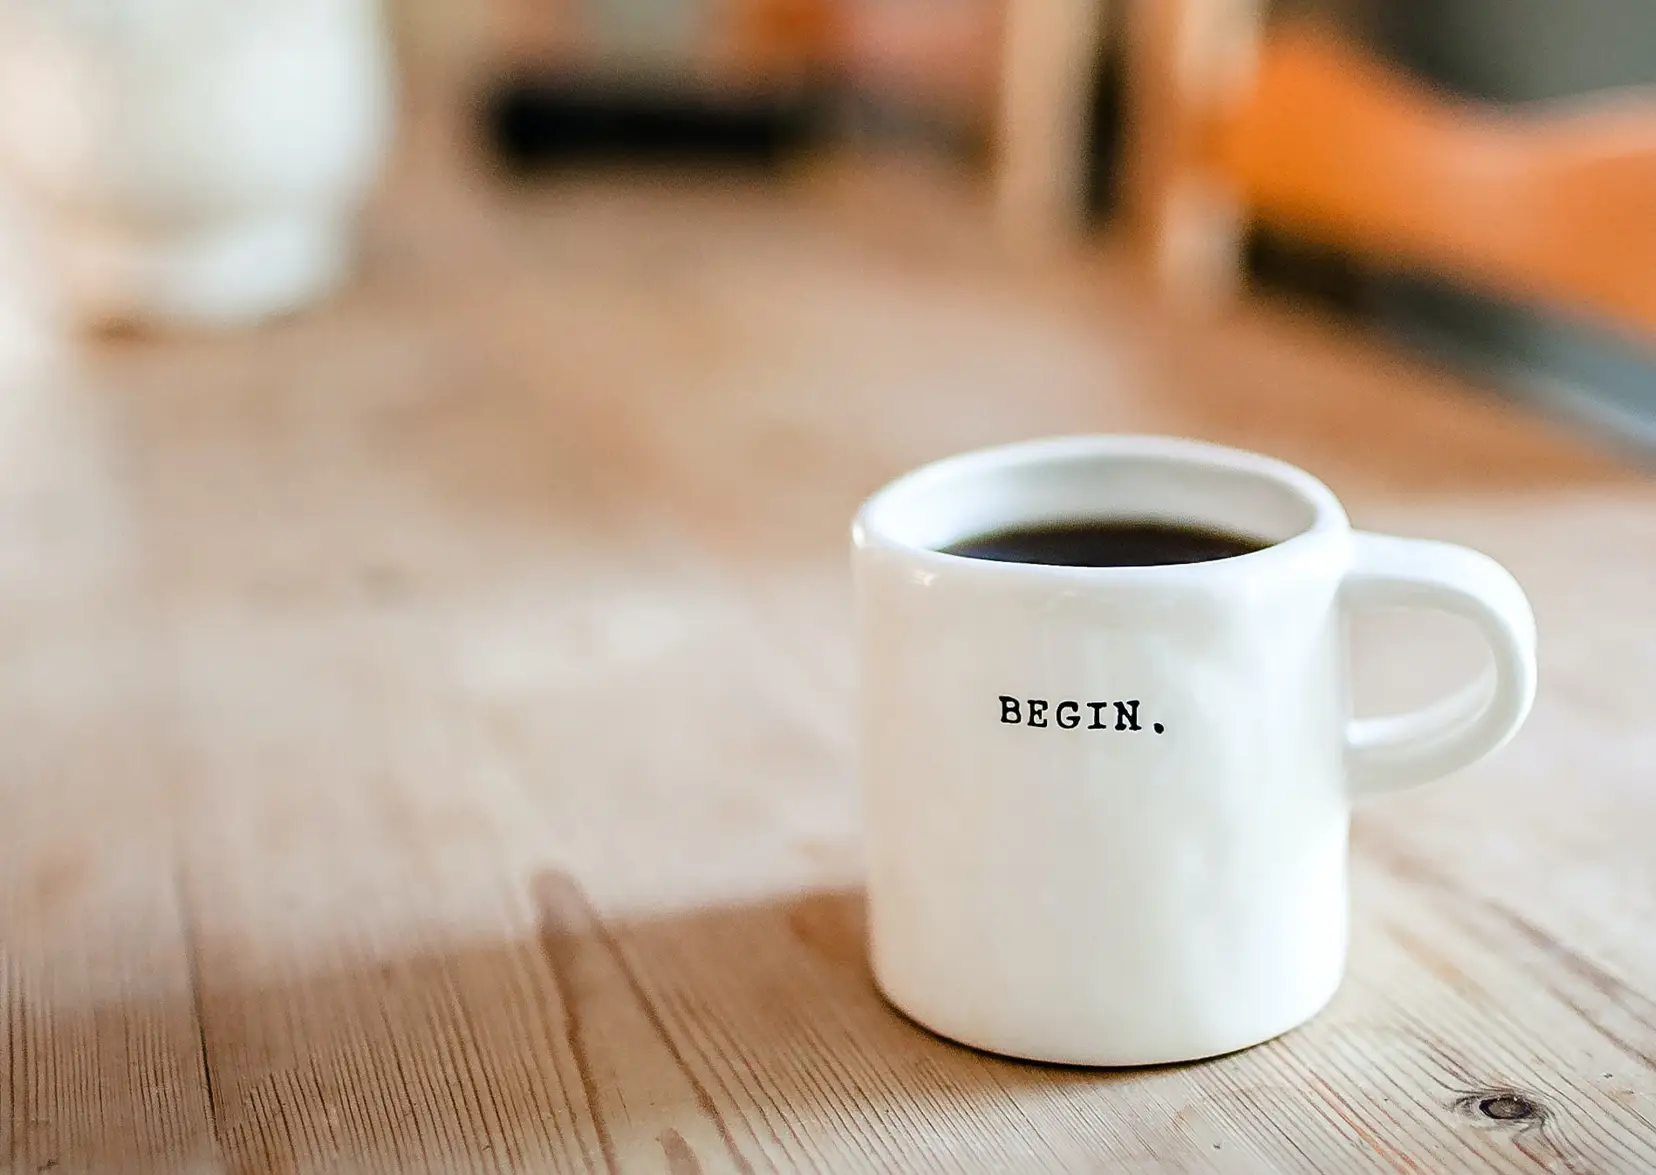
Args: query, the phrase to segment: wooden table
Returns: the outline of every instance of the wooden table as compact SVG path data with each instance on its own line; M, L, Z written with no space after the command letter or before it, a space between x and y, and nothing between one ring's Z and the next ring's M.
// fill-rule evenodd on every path
M365 279L329 307L235 338L106 343L8 366L0 386L0 1007L0 1154L13 1172L1008 1170L1650 1172L1656 1157L1656 483L1499 401L1336 333L1258 310L1215 327L1169 323L1106 256L1018 271L995 259L976 208L941 184L811 173L776 184L586 178L519 192L464 169L438 133L408 151L373 222ZM1365 805L1355 819L1355 937L1350 981L1315 1024L1208 1065L1096 1073L1012 1063L944 1044L889 1011L870 986L862 949L844 531L857 500L899 470L946 452L1030 435L1153 429L1266 448L1318 471L1366 526L1474 542L1508 563L1532 592L1544 638L1541 700L1512 747L1458 780ZM1358 631L1364 703L1421 697L1473 664L1464 633L1381 616Z

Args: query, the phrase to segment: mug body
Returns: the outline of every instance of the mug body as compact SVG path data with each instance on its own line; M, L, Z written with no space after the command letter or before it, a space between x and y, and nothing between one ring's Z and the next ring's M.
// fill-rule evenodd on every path
M1346 963L1348 799L1343 761L1348 702L1339 587L1350 562L1351 530L1333 494L1306 473L1266 458L1199 443L1156 438L1106 437L1034 442L948 459L896 481L865 504L854 527L871 954L877 984L896 1007L938 1033L990 1051L1053 1062L1131 1066L1208 1057L1263 1041L1311 1018L1336 992ZM956 541L1024 523L1101 518L1174 521L1242 533L1271 543L1248 555L1177 566L1081 568L994 562L941 553Z

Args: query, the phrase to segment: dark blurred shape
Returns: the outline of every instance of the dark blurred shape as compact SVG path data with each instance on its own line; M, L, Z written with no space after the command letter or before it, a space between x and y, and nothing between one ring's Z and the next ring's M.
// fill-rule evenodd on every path
M1124 195L1123 170L1125 162L1127 97L1126 55L1120 30L1110 30L1101 40L1093 90L1089 96L1088 155L1085 177L1085 202L1089 219L1096 223L1107 222L1123 211Z
M1363 321L1371 312L1371 283L1375 278L1359 259L1340 249L1307 240L1270 225L1249 225L1244 246L1243 265L1250 281L1281 296L1304 301L1347 321Z
M483 116L488 143L500 161L513 173L533 174L576 163L707 165L771 169L820 142L822 102L808 90L794 88L782 93L720 91L685 86L647 85L566 76L547 71L524 73L503 77L485 96Z

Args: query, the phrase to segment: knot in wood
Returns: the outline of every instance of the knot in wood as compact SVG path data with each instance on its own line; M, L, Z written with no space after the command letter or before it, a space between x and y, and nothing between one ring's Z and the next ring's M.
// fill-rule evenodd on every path
M1524 1091L1508 1087L1486 1087L1481 1090L1472 1091L1456 1099L1453 1108L1471 1120L1523 1129L1542 1126L1550 1114L1541 1099Z
M1489 1118L1502 1121L1516 1121L1540 1117L1540 1110L1535 1104L1526 1098L1513 1093L1503 1093L1481 1098L1477 1104L1479 1112Z

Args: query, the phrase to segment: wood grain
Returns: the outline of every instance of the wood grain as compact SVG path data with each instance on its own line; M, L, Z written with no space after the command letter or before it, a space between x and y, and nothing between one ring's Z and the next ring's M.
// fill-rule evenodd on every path
M1162 316L1119 256L1009 270L969 193L866 181L571 178L534 191L497 187L472 166L440 105L424 105L370 231L364 279L328 307L237 337L108 340L0 373L0 642L1 1169L22 1172L178 1172L1351 1171L1646 1172L1656 1165L1656 796L1647 785L1656 649L1646 614L1656 559L1656 483L1538 420L1363 342L1261 308L1202 329ZM1327 477L1363 525L1476 543L1512 566L1533 595L1543 635L1542 693L1532 724L1510 750L1452 782L1366 806L1357 816L1354 954L1346 988L1323 1017L1281 1040L1203 1065L1107 1073L1018 1064L955 1047L906 1022L879 999L865 970L854 762L845 525L859 498L914 462L973 445L1053 432L1130 429L1190 434L1274 451ZM1465 668L1468 641L1372 616L1355 633L1364 704L1408 701Z

